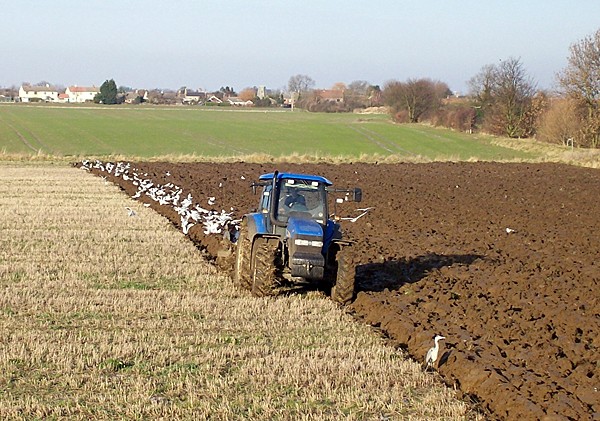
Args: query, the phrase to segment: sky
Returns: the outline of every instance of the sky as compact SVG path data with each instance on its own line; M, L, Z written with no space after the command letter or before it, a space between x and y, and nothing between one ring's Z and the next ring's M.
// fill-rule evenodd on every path
M453 91L467 93L469 81L483 66L511 58L519 58L528 76L543 90L555 87L555 74L566 67L570 46L600 29L600 0L592 0L296 0L0 0L0 10L3 16L0 37L0 87L45 81L62 86L97 86L112 78L118 86L151 89L176 89L183 87L213 91L225 86L233 87L238 92L247 87L263 85L271 89L285 89L291 76L302 74L314 79L316 88L329 88L338 82L349 83L359 80L383 87L388 81L424 78L446 82Z

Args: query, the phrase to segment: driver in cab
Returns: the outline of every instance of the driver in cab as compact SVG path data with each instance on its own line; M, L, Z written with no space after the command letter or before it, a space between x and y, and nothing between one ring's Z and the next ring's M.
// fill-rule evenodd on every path
M291 188L284 202L286 209L291 210L295 207L301 207L306 208L306 201L304 196L298 193L298 189L294 188Z

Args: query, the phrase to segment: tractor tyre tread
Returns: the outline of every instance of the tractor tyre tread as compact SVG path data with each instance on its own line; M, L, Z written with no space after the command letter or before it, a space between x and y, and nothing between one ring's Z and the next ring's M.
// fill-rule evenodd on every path
M252 249L252 294L257 297L276 295L276 288L278 281L278 267L277 250L279 242L275 239L257 238L254 242Z
M331 299L340 304L345 305L351 302L354 296L355 290L355 268L348 250L343 248L342 250L338 251L336 256L337 264L337 272L335 282L331 289Z

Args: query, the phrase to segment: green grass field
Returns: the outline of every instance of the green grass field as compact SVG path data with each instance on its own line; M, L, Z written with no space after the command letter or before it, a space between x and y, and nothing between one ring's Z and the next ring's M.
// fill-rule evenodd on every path
M492 137L471 135L419 125L394 125L386 115L332 114L267 110L221 110L186 107L123 106L117 107L87 106L83 107L10 104L0 106L0 155L99 156L120 156L146 158L161 156L241 157L256 154L263 154L278 157L293 155L305 155L315 157L351 157L378 156L417 160L530 160L539 158L539 152L518 150L495 144Z

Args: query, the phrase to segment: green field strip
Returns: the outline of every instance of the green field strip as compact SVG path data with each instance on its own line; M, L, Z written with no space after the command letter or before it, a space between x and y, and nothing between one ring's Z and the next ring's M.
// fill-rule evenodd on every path
M315 156L344 157L374 156L421 157L427 159L470 159L501 160L533 158L531 154L493 145L472 135L419 125L405 125L393 124L388 115L363 115L347 113L334 114L262 110L228 110L185 107L71 106L40 106L11 105L0 107L0 149L1 153L34 154L41 152L64 156L81 155L95 156L118 155L142 157L187 155L213 157L244 156L254 154L265 154L278 157L294 154Z
M49 152L43 149L43 145L36 136L33 135L28 128L23 126L19 120L13 115L2 113L0 115L0 119L3 129L0 133L1 138L3 141L5 134L7 137L9 142L13 143L18 148L28 153ZM3 146L1 142L2 149L10 150L7 146Z

